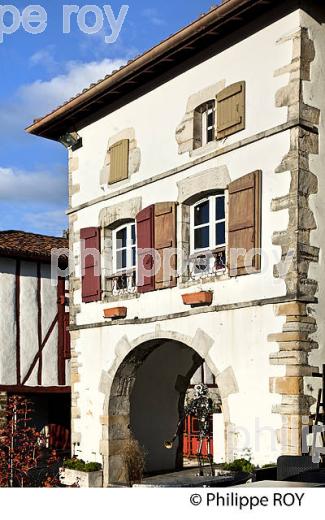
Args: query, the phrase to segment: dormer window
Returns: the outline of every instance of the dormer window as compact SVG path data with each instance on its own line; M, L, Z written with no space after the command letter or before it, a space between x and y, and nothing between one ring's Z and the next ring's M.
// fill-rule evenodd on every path
M194 114L194 147L198 148L202 147L206 145L210 142L214 141L215 137L215 103L214 99L204 103L197 107Z

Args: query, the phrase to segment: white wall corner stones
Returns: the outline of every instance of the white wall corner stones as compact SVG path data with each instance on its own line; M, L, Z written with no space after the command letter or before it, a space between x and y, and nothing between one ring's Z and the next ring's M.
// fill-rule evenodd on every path
M125 139L129 140L129 177L138 172L140 168L141 160L141 151L137 144L136 136L134 128L127 128L114 135L109 138L107 148L104 164L100 172L100 184L102 189L105 190L108 188L108 185L110 173L110 148L115 144L120 141ZM122 181L118 184L124 183L128 181Z
M307 28L303 27L278 43L292 39L293 52L291 64L275 72L275 76L289 73L289 84L278 91L276 95L276 107L288 106L288 121L297 119L298 125L291 130L290 150L276 170L276 175L289 170L291 174L290 193L286 196L272 201L272 211L289 210L289 222L287 230L274 233L273 244L282 247L282 261L274 267L274 277L284 276L288 294L298 299L301 297L313 299L318 288L317 281L309 278L310 262L319 262L319 249L311 244L311 231L317 228L315 217L309 205L309 196L318 192L317 176L310 170L310 155L319 154L319 142L318 131L313 130L313 126L319 124L320 116L319 109L306 104L304 100L304 91L305 83L311 81L311 65L315 58L315 47ZM305 394L306 388L304 377L311 374L312 370L309 363L309 353L319 345L309 336L317 330L316 320L309 315L309 309L305 303L294 302L278 306L275 314L286 317L281 333L269 335L269 341L278 343L280 351L270 354L270 364L285 366L285 377L270 378L270 391L282 396L281 403L273 406L273 412L282 415L281 443L283 454L300 455L302 451L302 415L309 415L311 406L314 402L314 397ZM293 436L292 425L283 420L287 417L296 418ZM301 121L310 125L310 130L300 125Z

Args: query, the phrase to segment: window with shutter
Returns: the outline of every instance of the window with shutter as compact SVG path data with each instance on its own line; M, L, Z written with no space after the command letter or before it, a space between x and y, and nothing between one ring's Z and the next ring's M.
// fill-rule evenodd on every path
M102 300L101 299L101 283L100 260L100 228L94 227L86 228L80 230L81 246L81 258L82 280L82 301L88 303Z
M217 114L216 137L218 139L222 139L244 129L245 127L245 82L238 82L226 88L217 95Z
M113 184L128 178L129 168L129 140L125 139L120 141L112 146L110 149L110 165L109 184Z
M137 216L136 219L137 231L136 229L137 241L137 282L138 292L143 293L153 291L155 288L155 277L153 272L154 266L154 257L153 253L154 247L154 204L142 210Z
M229 235L229 272L230 276L234 276L253 273L260 270L261 256L253 250L260 249L261 245L261 195L262 175L262 171L256 171L245 176L233 182L229 186L229 226L228 231Z
M176 274L177 262L177 255L173 251L176 247L176 203L172 202L156 203L154 212L155 216L155 228L154 232L155 240L155 248L160 258L160 267L155 276L155 289L157 290L176 286L177 282Z

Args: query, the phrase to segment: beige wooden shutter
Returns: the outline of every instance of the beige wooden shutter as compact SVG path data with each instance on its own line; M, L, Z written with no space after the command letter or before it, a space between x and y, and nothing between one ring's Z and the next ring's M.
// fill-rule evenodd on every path
M245 81L234 84L226 88L217 95L217 110L216 133L216 139L222 139L239 131L245 129Z
M109 184L113 184L120 181L124 180L128 178L129 148L129 140L125 139L127 140L122 140L110 147L110 165Z
M262 175L262 171L255 171L233 182L229 186L228 243L229 247L228 256L229 272L230 276L249 274L260 270L260 254L252 254L252 248L259 249L261 246L261 195ZM244 253L239 254L239 250L244 250Z
M155 204L154 222L155 228L155 248L160 257L160 269L156 272L155 281L155 290L171 287L175 287L177 283L176 273L177 263L177 254L172 250L176 248L176 203L172 202L166 202Z

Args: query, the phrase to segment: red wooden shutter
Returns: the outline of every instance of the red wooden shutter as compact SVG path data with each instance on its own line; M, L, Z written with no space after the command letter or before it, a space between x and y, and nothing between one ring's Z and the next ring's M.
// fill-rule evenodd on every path
M82 280L82 301L86 303L93 302L101 300L101 284L100 261L100 228L94 227L86 228L80 230L81 246L81 258Z
M261 191L262 171L255 171L236 180L229 185L229 272L230 276L249 274L260 270L260 254L253 255L248 253L253 249L259 249L261 245ZM235 251L241 249L246 254L236 255Z
M172 202L163 202L155 205L155 248L160 257L160 268L157 272L155 278L155 289L161 289L175 287L177 283L175 272L177 265L177 257L176 252L172 254L172 250L176 248L176 203Z
M139 212L136 218L137 232L137 252L138 256L137 275L137 282L138 292L143 293L153 291L155 288L155 277L153 273L148 271L152 270L154 263L154 256L147 251L148 249L153 250L154 246L154 206L152 205Z

